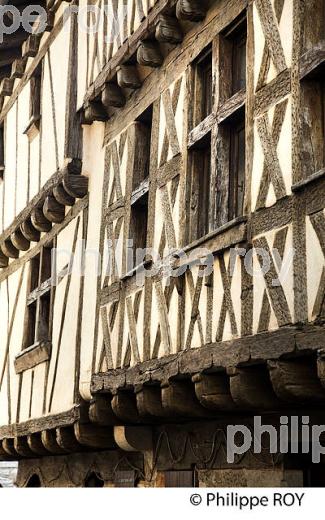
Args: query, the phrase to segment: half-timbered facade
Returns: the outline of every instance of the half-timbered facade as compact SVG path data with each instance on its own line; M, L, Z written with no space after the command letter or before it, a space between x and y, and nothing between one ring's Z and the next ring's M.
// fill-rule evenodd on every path
M283 415L313 425L325 424L325 338L324 333L325 173L325 0L132 0L61 2L38 2L47 14L45 31L39 32L40 18L34 20L32 35L24 30L4 35L0 51L0 460L19 460L18 486L277 486L324 485L324 461L313 465L310 451L300 438L291 440L289 453L274 452L266 440L260 450L252 449L227 461L227 425L242 425L251 430L256 416L279 432Z

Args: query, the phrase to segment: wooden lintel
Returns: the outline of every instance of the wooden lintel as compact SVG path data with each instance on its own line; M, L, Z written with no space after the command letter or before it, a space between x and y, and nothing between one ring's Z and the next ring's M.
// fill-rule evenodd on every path
M62 223L65 217L65 206L61 204L55 199L53 195L49 195L45 200L43 207L43 213L47 220L53 223Z
M163 57L161 53L159 45L157 41L148 40L142 41L139 45L137 52L137 60L140 65L149 67L154 68L160 67L163 62Z
M22 350L22 352L17 355L14 361L14 365L16 373L19 374L36 366L50 359L51 352L52 346L51 342L47 341L41 341L26 349Z

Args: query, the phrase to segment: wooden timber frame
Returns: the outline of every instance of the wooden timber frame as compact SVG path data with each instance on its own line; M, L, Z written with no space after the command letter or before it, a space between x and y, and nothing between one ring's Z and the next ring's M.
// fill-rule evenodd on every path
M294 306L293 317L289 316L282 286L273 290L269 277L265 279L267 292L257 334L253 334L253 283L249 276L243 279L240 290L243 303L239 338L223 342L223 328L215 337L208 331L208 340L197 349L191 348L191 336L180 326L178 352L171 354L167 317L161 328L161 339L169 346L164 357L151 356L149 344L145 345L145 360L138 358L132 367L127 356L123 367L121 357L116 364L109 347L109 326L101 357L107 361L107 370L97 371L95 347L93 359L92 401L84 406L77 406L67 413L0 428L0 458L25 458L100 449L146 452L154 449L153 433L163 434L163 425L181 423L186 431L192 421L201 421L201 430L219 421L227 423L227 413L248 423L256 410L266 416L294 410L301 415L310 406L323 421L320 408L325 399L324 283L320 286L317 297L317 319L309 321L307 305L307 247L305 220L310 220L324 254L325 167L304 177L302 167L301 82L325 64L324 42L307 50L303 47L301 29L304 2L297 2L293 9L294 51L290 68L286 64L277 25L282 14L283 2L277 2L274 14L270 2L235 0L220 2L217 9L213 4L178 0L163 0L155 5L146 20L107 63L85 95L81 119L85 126L98 121L106 124L104 144L108 149L116 136L140 117L153 104L153 146L157 146L157 123L161 94L184 73L188 97L183 143L173 159L159 168L134 191L130 182L125 197L103 209L102 240L107 226L121 218L128 220L134 203L149 192L148 244L152 245L155 208L154 192L179 176L182 194L180 247L200 258L199 248L207 247L217 258L230 248L239 246L247 251L260 247L270 247L264 235L276 229L280 250L285 244L288 226L292 228L294 247L301 253L295 258L293 278ZM191 149L209 134L219 151L220 125L244 108L246 123L246 186L243 215L227 223L224 218L215 229L217 208L211 208L209 233L195 242L188 243L187 159ZM30 242L50 239L52 224L59 226L65 222L65 206L79 207L76 199L85 199L88 188L87 179L80 175L81 163L71 159L48 183L0 238L1 282L34 253L32 249L20 259L18 251L28 251ZM215 74L213 111L198 127L191 125L192 64L208 45L212 45L214 56L218 56L224 31L245 13L247 22L247 88L223 99L221 74ZM126 303L128 320L134 325L138 313L137 302L127 305L126 296L134 293L134 272L128 272L124 258L123 273L105 286L98 285L97 316L108 303ZM292 180L290 191L286 191L277 154L277 143L284 120L289 94L292 102ZM255 119L266 162L255 208L250 197L254 156L254 125ZM261 18L266 45L258 85L253 85L254 49L253 7ZM0 96L12 96L0 115L1 122L20 91L12 92L10 78L5 78ZM225 272L223 277L226 313L231 307L231 281ZM194 326L199 314L198 305L199 289L197 285L192 301L191 321ZM162 100L170 120L174 117L178 99ZM38 60L35 40L24 43L24 52L36 55L35 68ZM266 199L271 182L275 189L276 202L267 208ZM150 281L146 281L145 309L149 311L152 303ZM271 306L280 323L278 330L269 330ZM23 75L21 85L29 79L31 72L23 73L21 65L17 63L13 74ZM276 77L267 84L270 55L276 70ZM143 81L139 72L139 66L152 69ZM271 126L267 113L273 106L276 113ZM214 150L212 159L216 167L219 157ZM137 346L132 329L131 338L132 348ZM182 264L177 258L172 265L175 269ZM174 240L170 225L167 239Z
M243 12L247 17L247 91L241 91L227 99L222 99L222 78L218 77L214 85L215 107L211 114L195 128L191 128L189 102L184 109L189 111L181 153L185 163L190 149L210 132L217 143L219 125L245 106L246 118L246 189L243 216L216 228L212 224L209 235L188 245L186 216L181 222L182 230L180 245L187 253L206 246L216 257L231 247L240 246L247 250L268 245L262 234L292 226L294 247L301 251L294 264L294 316L292 321L286 314L280 288L273 304L283 316L279 330L270 331L264 328L269 318L267 308L260 320L260 330L254 336L252 311L253 299L251 280L247 277L242 286L242 298L245 302L242 317L242 337L229 341L209 341L197 349L189 348L183 343L178 353L152 359L147 348L147 358L130 366L129 358L122 367L121 357L113 361L110 346L110 324L106 326L102 359L106 357L108 369L96 373L92 379L93 402L89 410L92 421L113 426L117 443L122 447L142 451L147 450L142 427L180 421L216 417L231 411L235 414L249 413L257 410L264 414L294 409L301 413L307 403L316 408L325 398L323 381L324 316L321 312L313 323L308 323L307 302L307 277L305 220L310 219L318 236L323 252L325 184L325 167L304 177L302 173L301 95L301 81L324 65L324 42L306 51L302 39L303 2L298 2L294 9L294 48L291 67L286 66L276 26L282 14L283 2L276 2L275 18L271 11L271 2L221 2L205 19L201 11L187 32L182 24L180 3L168 2L168 17L153 10L147 24L105 67L85 96L85 124L107 120L105 142L108 146L153 103L155 119L160 108L157 100L163 92L185 72L188 99L193 99L191 88L191 65L210 43L219 52L220 36ZM277 144L289 95L292 96L293 155L292 180L289 194L284 187L281 170L275 166L271 174L265 167L256 207L252 206L251 188L254 153L254 121L258 120L258 132L264 147L266 165L277 164ZM125 301L135 290L134 273L124 269L121 277L112 277L111 283L98 290L98 312L107 305ZM261 18L266 41L258 86L253 85L254 50L253 3ZM183 159L176 155L166 168L153 172L149 190L149 201L156 188L182 174ZM130 192L103 211L103 228L123 218L128 222L129 208L127 198L136 196ZM169 26L168 39L175 47L162 62L162 32ZM276 202L267 208L266 197L270 183L277 187ZM153 69L141 85L136 64L149 66ZM154 210L153 202L149 210L148 245L152 245ZM277 70L276 77L267 84L270 54ZM266 113L275 105L277 116L270 131ZM128 309L128 319L137 318L138 306L134 302L134 309ZM198 312L197 301L193 298L192 317L196 319ZM324 300L324 287L321 283L319 290L319 307ZM180 214L188 216L185 197ZM123 433L116 424L116 417L125 425ZM168 337L168 323L160 334ZM186 189L186 179L182 180L183 197ZM156 126L152 137L157 147ZM178 268L182 263L175 259L173 267ZM151 329L148 322L143 336ZM130 342L136 343L133 330ZM149 295L144 305L151 305ZM217 163L220 158L215 155L212 159Z

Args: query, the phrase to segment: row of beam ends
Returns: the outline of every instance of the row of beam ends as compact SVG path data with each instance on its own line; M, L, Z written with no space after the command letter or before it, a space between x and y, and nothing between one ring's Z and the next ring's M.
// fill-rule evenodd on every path
M110 393L97 393L90 407L90 417L93 422L103 425L112 425L121 423L134 424L161 421L172 418L192 419L197 418L211 418L229 413L257 412L261 413L282 411L286 409L324 405L325 401L325 351L319 351L318 358L306 356L293 359L269 361L263 364L230 368L219 372L194 374L191 378L175 379L148 385L135 385L134 387L112 388Z
M40 196L36 204L30 203L30 209L27 213L23 210L23 219L17 218L17 226L13 232L0 241L0 268L4 268L8 267L9 259L15 259L19 258L20 252L25 252L29 250L32 242L39 242L41 238L41 233L48 233L52 228L52 224L59 224L64 221L66 214L66 207L72 207L75 203L76 199L82 199L88 192L88 178L81 174L81 160L70 160L62 170L57 174L58 182L49 191L45 190L45 194Z
M196 420L214 420L227 421L227 417L249 417L251 413L261 414L271 412L282 414L289 410L304 414L307 406L308 413L320 411L325 404L325 351L319 351L317 359L313 356L282 360L276 360L260 365L231 368L223 372L194 374L190 379L171 380L155 384L117 389L112 393L104 392L94 395L91 403L82 403L80 407L79 420L70 425L61 427L49 426L41 431L0 440L0 460L15 460L93 450L105 450L144 451L152 449L153 429L155 425Z
M178 0L176 6L175 13L161 14L157 20L154 29L146 35L144 39L137 44L136 55L130 58L127 63L122 63L115 68L116 75L108 80L104 85L101 93L96 93L85 103L82 120L82 124L91 124L95 121L104 121L108 120L111 112L121 108L125 105L127 99L131 94L142 86L142 82L137 70L137 66L134 62L142 66L153 68L158 68L163 64L164 58L161 48L161 44L166 44L174 46L182 42L184 37L184 32L179 22L186 21L195 23L201 21L205 18L207 9L204 1L194 0Z

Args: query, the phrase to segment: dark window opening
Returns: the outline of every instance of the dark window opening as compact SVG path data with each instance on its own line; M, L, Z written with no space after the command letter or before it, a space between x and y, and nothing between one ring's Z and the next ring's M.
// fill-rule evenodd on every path
M133 262L133 266L136 267L139 262L139 258L137 258L137 251L140 249L145 249L147 244L148 215L148 193L146 193L133 204L131 209L130 230L130 237L133 241L133 249L134 253Z
M41 113L41 93L42 71L42 64L39 64L30 80L30 120L37 121L40 119Z
M31 476L27 483L26 487L29 488L35 488L42 487L41 484L41 482L39 476L36 474L35 474Z
M231 220L242 215L243 213L243 209L245 185L245 117L244 114L230 127L230 141L229 146L230 152L229 161L230 159L229 170L229 220Z
M97 473L91 472L86 478L84 487L89 488L100 488L104 487L104 481Z
M213 105L213 77L212 54L210 46L195 63L194 77L195 79L195 103L194 126L196 126L212 113Z
M236 93L246 88L246 53L247 31L247 21L241 17L235 22L231 26L223 35L224 40L220 50L225 55L221 57L225 65L226 70L220 71L220 74L229 74L231 77L224 83L229 86L229 91L225 97L225 98L230 97Z
M133 189L131 197L131 211L130 218L129 237L132 242L133 258L130 266L130 259L128 259L128 266L131 270L143 262L138 259L137 250L146 248L147 244L148 212L149 190L150 159L151 137L152 129L153 107L151 106L137 119L135 130L136 134L135 139L136 156L134 166L132 185Z
M197 486L197 478L196 473L193 469L188 471L165 471L165 488L192 488Z
M320 76L302 81L302 105L304 109L302 113L302 164L305 177L319 171L325 167L325 82L322 75L318 75Z
M30 347L37 343L44 341L49 341L50 337L50 318L51 296L51 247L44 247L39 255L33 258L30 262L29 280L28 285L27 305L24 329L23 349Z
M209 231L210 192L211 174L211 134L209 134L199 143L190 152L191 183L190 204L190 223L189 238L190 242L194 241L206 235Z
M0 125L0 178L4 177L3 176L3 172L5 163L5 151L4 132L4 126L2 125Z

